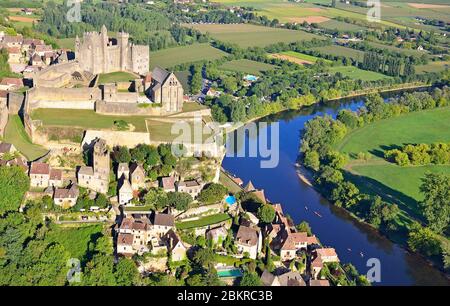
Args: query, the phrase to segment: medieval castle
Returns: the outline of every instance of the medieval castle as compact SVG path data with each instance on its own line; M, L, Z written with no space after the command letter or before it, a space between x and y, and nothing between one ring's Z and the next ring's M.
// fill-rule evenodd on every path
M106 27L103 26L100 33L96 32L90 32L84 33L82 41L77 37L75 43L75 55L80 64L81 69L89 72L93 74L108 73L119 71L131 71L144 76L149 70L149 47L145 45L136 45L129 42L129 33L119 32L116 39L109 38Z

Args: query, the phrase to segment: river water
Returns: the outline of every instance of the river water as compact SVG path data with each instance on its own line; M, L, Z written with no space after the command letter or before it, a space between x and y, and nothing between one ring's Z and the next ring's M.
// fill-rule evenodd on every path
M282 203L284 212L292 217L296 224L304 220L310 224L313 231L324 245L334 247L343 263L350 262L364 275L368 270L367 263L368 258L377 258L380 262L381 272L380 276L381 281L373 285L449 285L449 282L442 273L428 265L425 260L415 254L411 254L378 233L366 225L359 223L348 216L346 212L333 206L312 188L298 178L295 167L300 139L300 134L305 122L316 116L330 115L335 116L340 109L350 109L354 110L360 107L364 103L359 99L355 99L312 106L298 111L288 111L261 119L265 122L272 122L266 127L259 128L258 135L271 134L273 122L279 122L279 164L273 168L261 168L260 161L266 159L260 156L256 157L224 157L223 166L226 170L242 179L245 185L250 179L257 189L264 189L266 197L273 203ZM236 145L235 152L247 152L250 145L258 142L259 136L252 138L249 133ZM318 212L322 217L317 216L314 211Z

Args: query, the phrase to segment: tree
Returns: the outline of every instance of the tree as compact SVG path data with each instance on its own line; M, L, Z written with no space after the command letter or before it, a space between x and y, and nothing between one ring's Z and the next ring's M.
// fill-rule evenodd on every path
M266 204L263 204L258 208L257 215L261 222L268 224L269 224L270 222L271 224L275 217L275 212L274 208L270 205Z
M216 183L212 183L208 185L200 192L198 199L199 201L204 203L206 204L210 204L215 203L220 201L224 198L228 191L225 186Z
M425 177L422 179L422 183L420 187L420 191L424 196L424 200L419 203L423 214L427 220L430 228L435 232L440 233L446 229L449 225L450 217L450 176L438 173L426 173Z
M125 146L117 146L119 147L115 147L113 153L113 158L116 163L126 163L128 164L131 160L131 155L127 147Z
M214 261L215 256L213 250L209 248L201 248L197 250L193 258L193 261L203 267L207 267L211 264L215 262Z
M1 215L8 211L13 211L18 209L22 201L26 191L28 190L30 185L28 176L25 173L20 167L16 166L10 167L0 167L0 215Z
M409 234L408 242L408 246L413 250L421 253L427 256L437 255L441 252L440 242L437 235L429 228L425 227L422 227L419 223L415 222L411 227Z
M239 101L234 101L231 105L231 120L234 122L241 122L245 120L246 114L246 110L245 106L242 101L238 100Z
M168 194L167 192L167 197L168 205L174 207L178 210L182 211L186 210L189 206L189 205L193 200L190 194L182 192L169 192Z
M315 151L307 151L304 156L304 165L316 171L319 170L320 164L319 154Z
M115 266L114 271L114 275L116 279L117 285L122 286L129 286L134 285L138 282L139 278L139 272L135 264L132 260L123 258L119 260L119 261Z
M296 228L299 232L305 232L310 236L312 235L312 231L310 226L308 222L304 221L303 221L297 225Z
M350 208L359 202L359 190L353 183L349 182L342 182L337 185L332 191L331 200L335 202L335 206L336 205L340 207L343 206L346 208Z
M169 205L167 195L162 188L157 188L153 187L148 190L144 197L145 205L149 206L157 210L161 210Z
M240 284L240 286L262 286L263 284L260 278L256 272L251 272L245 271L243 274Z
M95 205L101 208L105 208L108 207L109 203L109 201L104 194L99 193L96 198L95 201Z

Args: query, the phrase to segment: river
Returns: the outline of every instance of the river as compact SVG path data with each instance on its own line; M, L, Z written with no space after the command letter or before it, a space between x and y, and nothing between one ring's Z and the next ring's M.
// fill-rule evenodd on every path
M316 116L330 115L335 116L340 109L350 109L354 110L360 107L363 103L360 99L356 99L312 106L298 111L288 111L261 119L260 121L271 122L266 128L259 128L259 136L271 131L273 122L279 122L279 162L277 167L264 169L260 167L261 156L255 157L224 157L223 166L226 170L242 179L246 185L250 179L257 189L264 189L266 197L273 203L282 203L284 212L292 217L296 224L304 220L310 224L314 233L325 246L330 246L335 248L342 262L351 262L363 275L368 271L367 262L368 258L376 258L380 260L381 274L381 281L373 285L449 285L448 281L442 273L428 265L422 257L408 252L401 247L393 243L368 226L360 223L348 216L346 212L333 206L312 188L299 179L296 172L295 163L297 158L301 131L306 121ZM236 145L235 152L243 152L246 145L256 144L258 137L252 138L247 133L246 138ZM322 217L317 216L314 211L318 212Z

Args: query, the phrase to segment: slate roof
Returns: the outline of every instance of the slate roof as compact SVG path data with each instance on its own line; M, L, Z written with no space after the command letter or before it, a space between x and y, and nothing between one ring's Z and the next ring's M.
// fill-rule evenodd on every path
M154 225L169 226L174 226L174 218L173 216L169 214L165 214L155 213L154 217L153 222Z
M155 67L151 75L152 79L156 81L161 84L163 84L170 74L171 73L162 68L157 66L158 67Z

